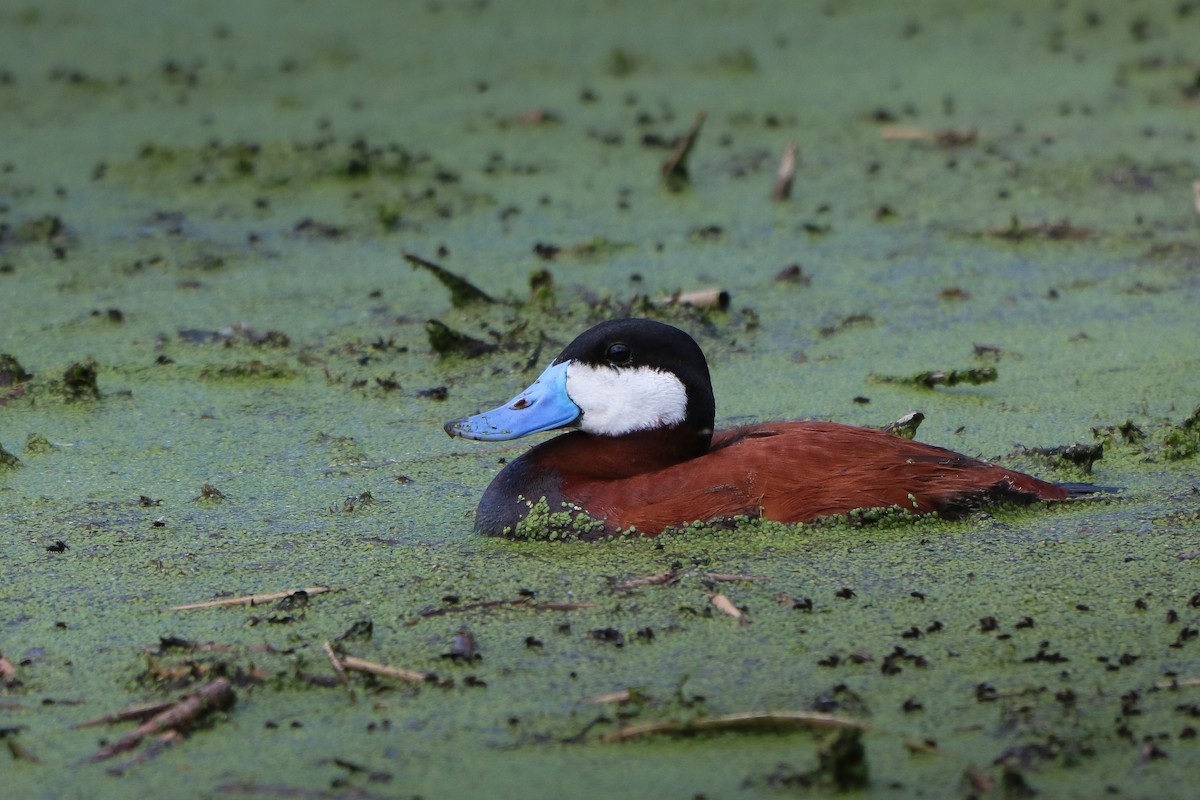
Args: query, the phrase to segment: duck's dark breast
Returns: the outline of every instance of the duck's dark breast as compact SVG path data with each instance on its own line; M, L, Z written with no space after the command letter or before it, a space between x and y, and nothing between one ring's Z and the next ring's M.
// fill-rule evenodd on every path
M544 497L552 509L560 508L562 501L561 479L556 472L539 469L536 459L537 447L509 463L496 476L486 490L477 508L475 524L475 530L479 533L491 535L504 535L513 531L526 516L532 504Z

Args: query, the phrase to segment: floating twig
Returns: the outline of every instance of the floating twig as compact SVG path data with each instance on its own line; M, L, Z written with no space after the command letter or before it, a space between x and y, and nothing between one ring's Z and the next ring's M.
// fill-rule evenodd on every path
M585 698L580 702L591 704L620 704L628 702L633 699L633 693L628 689L624 689L619 691L587 698Z
M776 180L771 193L771 201L776 202L783 202L790 199L795 173L797 149L794 141L790 141L785 149L778 168Z
M465 279L453 273L441 266L411 253L405 252L402 256L415 268L422 268L433 274L437 279L450 293L450 299L452 307L459 308L478 303L495 303L494 299Z
M666 571L651 575L627 580L613 585L611 588L618 591L623 590L627 590L648 585L660 585L675 582L679 573L672 571Z
M725 310L730 306L731 296L727 290L716 288L683 292L676 292L670 295L658 298L654 303L674 305L685 305L703 309L712 309Z
M131 706L121 711L106 715L74 725L73 729L80 729L131 721L144 721L158 714L175 705L175 701L160 702L143 704Z
M880 430L898 437L911 440L915 438L916 433L920 425L925 420L925 415L919 411L912 411L902 416L896 420L882 427Z
M98 762L135 748L146 736L160 734L171 730L180 731L211 711L227 709L233 705L236 700L229 678L221 677L208 684L195 693L188 695L152 717L137 728L114 743L103 747L89 758L88 762Z
M327 585L321 585L304 588L264 594L249 595L175 606L170 609L175 611L192 610L204 608L246 605L255 606L283 599L302 592L310 596L333 591L341 591L340 587L334 587Z
M536 610L561 611L568 611L595 607L598 603L590 602L553 602L534 603L528 598L483 601L457 606L429 609L419 612L419 617L432 617L483 609L490 609L504 607L524 607Z
M387 677L413 683L423 683L429 681L436 681L437 677L435 673L411 670L382 664L351 656L341 656L339 660L343 669L372 674L383 677Z
M1021 241L1032 238L1042 238L1055 241L1066 240L1082 240L1090 238L1092 234L1091 229L1071 225L1065 220L1052 223L1039 223L1028 225L1022 224L1017 217L1013 216L1007 226L994 226L987 228L987 234L997 238L1013 241Z
M668 189L672 191L681 191L691 182L687 162L697 140L701 128L706 118L706 112L701 111L686 134L677 142L671 154L661 167L661 175Z
M596 607L599 603L591 602L556 602L552 601L543 603L531 604L529 606L535 610L560 611L568 611L584 609Z
M3 737L11 756L15 760L21 760L36 764L41 762L30 750L19 743L15 736L10 735Z
M330 661L336 675L341 683L348 693L351 703L356 703L356 695L354 689L350 683L349 679L342 661L334 651L330 642L327 640L323 642L323 649Z
M119 777L133 767L146 762L158 756L169 746L182 741L183 736L173 729L160 734L155 741L148 745L143 751L120 763L106 769L107 774Z
M732 573L718 573L710 572L705 574L708 579L719 582L731 582L746 581L755 582L768 580L768 576L738 574Z
M859 720L820 712L742 712L681 721L672 719L653 721L631 725L603 735L600 740L607 742L625 741L653 734L689 735L712 731L759 731L812 728L866 730L868 726Z
M977 130L972 129L958 130L952 129L936 130L917 127L895 126L886 126L881 129L881 136L886 140L896 140L903 141L922 140L931 141L941 147L954 147L972 144L978 140L979 134Z
M1200 181L1193 182L1194 206L1197 215L1200 215Z
M1155 684L1156 689L1173 689L1185 687L1193 687L1200 686L1200 677L1194 677L1183 679L1174 679L1167 681L1161 681Z

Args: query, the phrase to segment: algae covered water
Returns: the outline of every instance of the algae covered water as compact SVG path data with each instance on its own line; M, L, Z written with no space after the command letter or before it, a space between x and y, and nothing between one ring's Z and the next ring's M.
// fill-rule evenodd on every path
M1195 53L1200 11L1189 4L758 3L359 3L129 3L6 4L0 10L0 582L0 774L10 797L565 797L747 797L850 792L862 796L1185 796L1200 761L1200 503L1197 493L1200 244ZM508 399L593 321L633 313L671 321L696 336L712 363L719 424L808 417L879 427L915 409L927 416L918 438L1060 481L1087 480L1120 489L1096 502L1032 509L991 509L958 523L871 515L814 526L757 525L594 543L487 540L472 534L472 510L493 474L526 447L449 440L440 424ZM915 375L994 370L994 381L929 386ZM690 306L671 299L701 290L723 290L729 305ZM662 172L700 118L684 170ZM786 199L777 176L790 143L797 153ZM355 658L394 669L384 674L334 668ZM255 604L174 607L259 594Z

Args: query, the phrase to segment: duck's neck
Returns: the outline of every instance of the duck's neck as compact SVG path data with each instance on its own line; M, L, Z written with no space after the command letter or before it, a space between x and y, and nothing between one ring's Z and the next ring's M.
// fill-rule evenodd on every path
M702 455L708 451L712 435L711 429L699 430L687 424L671 428L641 431L617 437L597 436L577 431L562 435L539 446L543 458L551 462L561 462L560 471L580 477L590 477L604 479L617 479L659 470Z

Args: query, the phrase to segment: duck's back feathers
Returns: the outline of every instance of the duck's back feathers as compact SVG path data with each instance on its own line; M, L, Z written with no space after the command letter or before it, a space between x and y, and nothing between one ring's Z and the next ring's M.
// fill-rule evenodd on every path
M602 442L582 434L569 434L542 444L505 469L524 471L519 462L530 457L545 471L561 476L547 496L553 509L555 499L566 498L606 522L610 531L634 529L647 535L687 522L721 520L743 515L797 523L871 507L897 507L916 514L935 513L948 518L960 517L987 502L1024 502L1067 499L1071 492L1051 483L937 447L874 430L824 422L790 422L749 426L716 433L709 452L680 462L631 464L614 452L608 459ZM643 448L630 448L622 452L653 452Z

